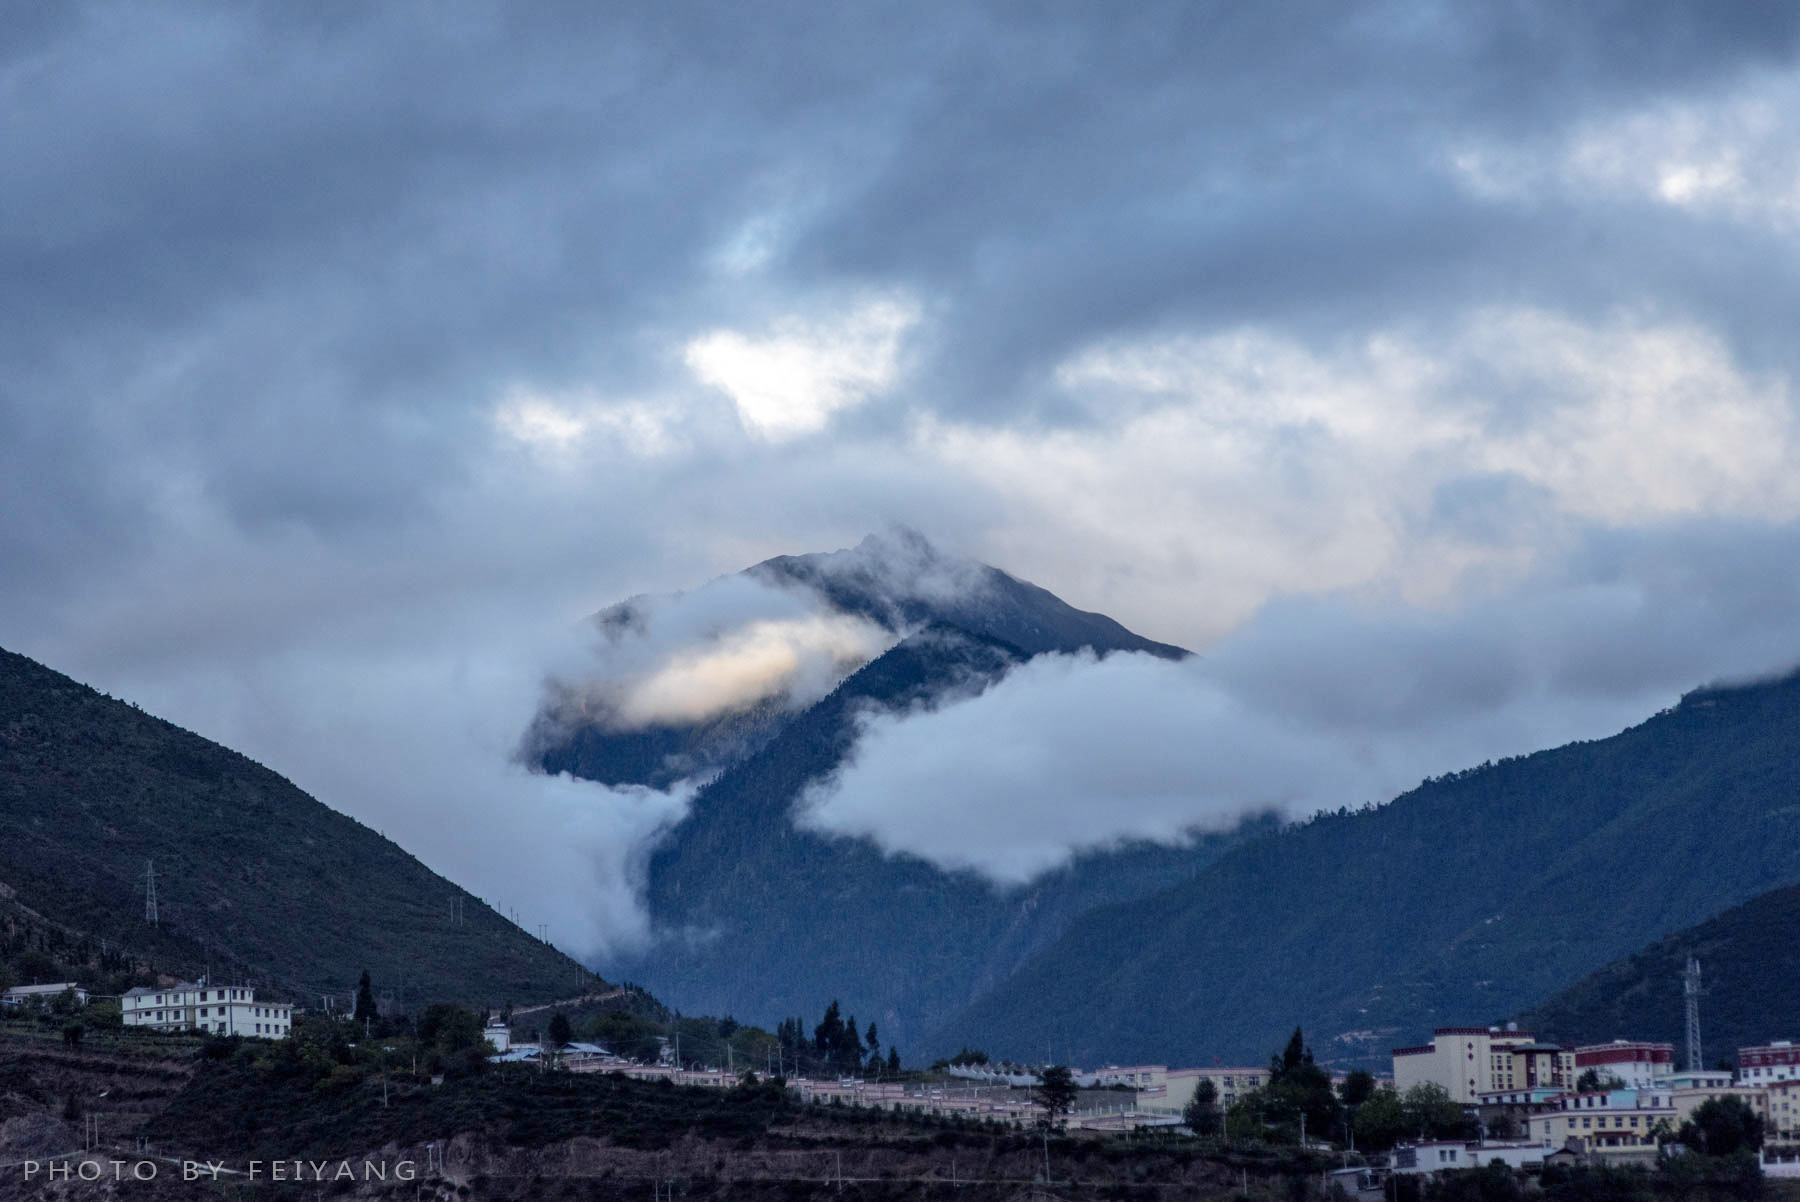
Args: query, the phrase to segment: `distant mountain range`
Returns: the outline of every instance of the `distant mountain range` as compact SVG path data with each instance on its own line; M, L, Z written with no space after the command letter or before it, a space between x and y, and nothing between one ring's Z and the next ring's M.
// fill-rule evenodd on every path
M354 991L362 969L402 1000L539 1001L578 993L586 970L428 869L390 840L315 800L272 771L234 752L76 682L21 655L0 650L0 897L90 941L131 949L166 971L254 981L302 1003ZM145 922L145 871L154 860L160 925ZM452 902L460 904L464 923L451 925Z
M1613 737L1511 759L1433 780L1379 808L1326 815L1232 850L1195 877L1148 897L1085 914L1022 968L933 1035L930 1045L1028 1054L1051 1040L1082 1060L1259 1061L1282 1033L1302 1023L1323 1061L1382 1063L1390 1046L1421 1042L1432 1026L1493 1022L1516 1014L1620 956L1800 876L1800 675L1763 684L1693 691L1674 708ZM1595 1038L1667 1032L1671 1010L1653 989L1608 1013L1600 1002L1607 977L1544 1012L1558 1034Z
M1703 1062L1708 1067L1735 1060L1736 1049L1800 1036L1800 886L1788 886L1767 892L1693 927L1673 933L1584 977L1574 985L1519 1016L1520 1025L1557 1041L1585 1043L1628 1037L1675 1043L1678 1064L1684 1056L1685 1008L1681 975L1690 955L1700 960L1702 971L1701 1022Z
M1609 739L1566 746L1430 780L1388 804L1284 826L1271 817L1182 848L1142 844L1095 853L1017 890L795 823L795 803L854 754L858 714L933 706L984 689L1036 653L1082 650L1185 656L989 567L943 555L913 534L870 539L850 551L767 560L748 574L804 591L821 607L878 621L900 640L813 706L737 715L737 742L720 736L727 722L655 732L677 762L709 761L708 782L648 864L648 900L661 940L644 959L607 966L686 1010L737 1014L748 1022L815 1013L831 997L919 1057L970 1046L1017 1058L1202 1063L1218 1058L1256 1064L1299 1023L1323 1060L1382 1064L1391 1045L1418 1041L1434 1025L1498 1021L1531 1006L1612 960L1800 875L1800 679L1696 691L1669 711ZM660 765L609 733L590 730L545 750L540 765L605 780L650 779ZM602 614L602 622L632 622L638 601Z

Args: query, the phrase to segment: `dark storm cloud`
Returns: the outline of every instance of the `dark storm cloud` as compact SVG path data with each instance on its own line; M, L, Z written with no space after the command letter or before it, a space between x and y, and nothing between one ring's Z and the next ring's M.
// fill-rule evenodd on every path
M617 902L641 836L679 810L679 798L611 798L598 826L581 810L584 786L505 774L543 671L567 658L574 619L626 594L686 588L770 554L841 546L896 518L1171 641L1205 646L1251 619L1331 666L1338 611L1308 608L1321 595L1389 609L1360 636L1421 670L1409 705L1324 712L1316 720L1429 741L1417 714L1529 681L1574 728L1754 658L1716 613L1742 611L1771 661L1799 652L1773 620L1789 589L1775 565L1797 512L1785 489L1798 205L1782 185L1800 10L1694 4L891 5L169 5L27 6L0 38L0 638L244 747L482 884L540 881L527 840L466 862L456 823L504 806L562 822ZM1642 608L1629 641L1594 642L1545 609L1503 643L1549 647L1536 667L1480 655L1477 615L1563 564L1589 591L1610 563ZM589 945L633 934L595 919L568 928ZM1487 744L1473 735L1435 744L1444 757Z

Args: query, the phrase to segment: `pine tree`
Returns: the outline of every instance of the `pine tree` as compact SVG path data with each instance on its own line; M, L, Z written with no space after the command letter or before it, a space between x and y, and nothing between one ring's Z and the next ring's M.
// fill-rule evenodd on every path
M377 1017L377 1007L373 996L371 979L368 970L364 969L361 975L356 998L353 1016L358 1023L368 1023Z
M889 1075L896 1076L902 1071L901 1061L896 1047L890 1046L886 1067Z

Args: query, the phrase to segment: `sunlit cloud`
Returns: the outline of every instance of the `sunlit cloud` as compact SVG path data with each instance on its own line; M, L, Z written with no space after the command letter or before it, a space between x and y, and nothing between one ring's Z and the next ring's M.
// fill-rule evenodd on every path
M753 336L729 329L712 330L687 343L684 360L700 380L728 394L746 428L768 441L781 441L822 430L836 412L862 403L892 387L898 374L902 339L920 320L920 306L907 299L883 298L863 303L836 320L781 319L767 335Z

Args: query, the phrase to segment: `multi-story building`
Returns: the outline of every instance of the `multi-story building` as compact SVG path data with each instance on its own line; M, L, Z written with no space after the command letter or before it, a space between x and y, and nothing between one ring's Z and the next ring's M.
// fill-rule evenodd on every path
M254 989L243 986L218 986L203 982L198 984L182 983L166 987L138 987L127 992L121 999L123 1024L167 1031L196 1030L219 1034L283 1039L291 1030L292 1005L257 1001Z
M1765 1085L1767 1139L1785 1144L1800 1143L1800 1079L1788 1079Z
M1615 1040L1605 1044L1579 1046L1574 1049L1574 1067L1577 1078L1592 1069L1603 1077L1610 1075L1627 1087L1645 1089L1667 1084L1674 1071L1674 1044L1639 1041Z
M1791 1040L1779 1040L1766 1045L1738 1049L1738 1076L1740 1081L1747 1084L1766 1084L1770 1082L1800 1078L1800 1047L1796 1047Z
M1218 1106L1223 1111L1252 1091L1267 1086L1269 1079L1268 1067L1214 1067L1196 1068L1168 1070L1162 1075L1166 1089L1160 1099L1140 1103L1140 1108L1151 1113L1180 1114L1195 1095L1200 1080L1207 1079L1213 1083Z
M1769 1098L1767 1089L1761 1086L1731 1083L1728 1075L1718 1074L1711 1079L1696 1081L1691 1077L1678 1075L1674 1078L1671 1093L1676 1113L1675 1121L1677 1125L1686 1120L1705 1102L1730 1097L1740 1098L1760 1117L1767 1121L1769 1117Z
M1574 1056L1572 1050L1537 1041L1531 1032L1499 1027L1448 1027L1435 1029L1431 1044L1393 1049L1395 1089L1402 1092L1417 1084L1429 1082L1443 1086L1455 1101L1474 1105L1482 1093L1554 1086L1566 1088L1573 1084Z
M1525 1120L1525 1139L1559 1147L1575 1146L1580 1152L1604 1148L1654 1147L1659 1121L1671 1135L1681 1119L1671 1090L1664 1089L1623 1089L1607 1091L1565 1094L1553 1100L1551 1108Z

